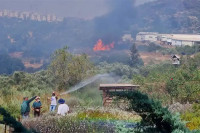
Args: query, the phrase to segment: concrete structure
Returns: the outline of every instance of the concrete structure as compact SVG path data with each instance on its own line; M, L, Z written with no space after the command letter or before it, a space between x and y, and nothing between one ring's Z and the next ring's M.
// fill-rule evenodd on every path
M172 45L175 46L192 46L196 44L199 44L200 42L200 35L185 34L172 34L172 39L171 37L172 41Z
M104 91L103 92L102 96L103 98L103 106L107 106L111 104L112 102L112 98L113 100L112 96L109 95L109 92L118 92L129 91L133 91L140 87L139 85L125 84L100 84L99 89L100 90Z
M178 46L192 46L198 44L200 45L200 35L196 34L197 35L193 34L159 34L155 32L139 32L136 37L136 41L148 41L152 42L159 41L169 45Z
M156 32L139 32L136 37L136 41L147 41L154 42L158 40L158 33Z

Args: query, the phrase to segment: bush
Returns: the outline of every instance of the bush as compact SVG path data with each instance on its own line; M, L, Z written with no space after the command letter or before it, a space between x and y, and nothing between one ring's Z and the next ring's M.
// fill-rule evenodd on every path
M193 104L192 109L191 111L187 111L187 112L181 115L182 120L186 121L186 126L191 130L199 130L200 128L200 105L196 103L197 104Z
M104 62L100 63L97 67L97 71L99 71L101 73L114 73L119 76L127 76L129 79L133 77L132 76L138 73L138 70L129 66L130 65L125 65L120 63L108 64L107 62Z
M189 132L185 126L184 123L182 123L179 117L179 115L173 115L169 112L167 108L163 108L160 102L149 99L148 96L137 91L132 91L128 92L112 92L111 95L116 96L119 98L129 100L130 102L130 109L131 109L138 113L142 118L141 126L146 127L146 126L150 128L146 128L145 130L149 132L148 130L154 130L154 133L157 129L157 131L165 133L173 132L177 131L177 129L183 132Z
M200 46L199 45L195 45L193 46L186 46L180 47L176 47L176 50L180 53L178 54L187 55L191 55L195 53L200 52Z
M133 130L133 127L127 127L134 125L139 122L141 118L135 114L130 113L128 112L111 109L113 110L111 110L103 108L101 109L89 109L75 113L73 113L69 114L64 117L55 116L47 114L48 115L43 115L42 117L35 119L24 120L23 123L24 126L37 132L42 132L40 133L46 132L50 133L59 132L65 133L66 132L73 133L71 132L84 133L88 133L92 132L96 133L103 133L101 132L108 133L118 131L122 129L120 125L125 125L123 131L125 131L125 129L130 130L128 131Z

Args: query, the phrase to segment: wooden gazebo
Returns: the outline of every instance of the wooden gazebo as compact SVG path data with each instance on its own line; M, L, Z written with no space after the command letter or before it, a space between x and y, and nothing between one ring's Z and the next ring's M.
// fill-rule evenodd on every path
M118 91L116 92L123 91L132 91L140 87L139 85L127 84L100 84L99 89L100 90L104 91L103 92L102 96L103 98L103 106L106 106L110 104L111 102L112 104L112 98L109 94L109 92L114 92Z

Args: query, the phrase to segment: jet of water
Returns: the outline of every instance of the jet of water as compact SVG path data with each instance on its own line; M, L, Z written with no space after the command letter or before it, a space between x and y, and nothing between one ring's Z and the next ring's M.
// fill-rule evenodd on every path
M105 73L107 74L99 74L94 76L79 83L72 87L67 91L60 94L61 95L67 94L75 91L80 89L85 86L97 80L97 79L101 79L100 78L109 76L109 74Z

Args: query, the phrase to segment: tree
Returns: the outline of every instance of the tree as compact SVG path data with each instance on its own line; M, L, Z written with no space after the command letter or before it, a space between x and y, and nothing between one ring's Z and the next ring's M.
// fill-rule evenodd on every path
M25 69L24 65L21 61L21 60L15 58L11 58L9 55L5 54L0 54L0 74L11 74L15 71L20 71Z
M190 131L186 128L184 123L181 121L179 116L177 115L175 115L168 111L168 109L163 107L159 101L154 101L154 100L149 98L146 94L142 94L141 92L137 91L128 91L126 92L110 92L110 95L115 96L116 96L121 99L128 100L130 103L130 110L132 110L139 114L142 118L142 121L140 126L143 127L143 132L154 133L177 133L177 132L181 133L185 133L185 132L189 133Z
M131 56L130 59L130 65L134 67L136 67L144 64L141 58L140 57L137 49L135 43L134 43L131 48L130 51Z
M4 116L3 117L0 121L0 124L5 124L10 126L14 128L14 132L29 133L31 132L25 128L20 122L16 121L16 119L9 114L4 108L0 107L0 115Z
M49 72L54 76L59 88L61 89L66 88L70 86L75 84L80 81L84 78L90 75L90 72L87 71L92 70L92 65L89 60L86 54L78 55L72 55L72 54L68 52L68 48L66 46L65 48L57 50L52 56L52 60L49 68Z

